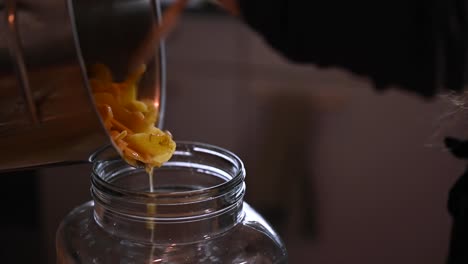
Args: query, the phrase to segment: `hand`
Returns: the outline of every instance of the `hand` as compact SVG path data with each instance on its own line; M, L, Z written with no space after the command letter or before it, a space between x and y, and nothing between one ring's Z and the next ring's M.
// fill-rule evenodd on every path
M221 6L224 9L230 13L236 16L238 16L240 15L240 11L239 6L237 0L215 0L215 2Z

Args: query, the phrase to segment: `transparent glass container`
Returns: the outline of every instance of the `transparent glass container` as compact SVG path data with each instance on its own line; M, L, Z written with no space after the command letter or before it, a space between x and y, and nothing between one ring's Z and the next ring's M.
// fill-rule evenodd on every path
M77 207L65 217L58 230L56 240L58 263L134 263L138 264L149 263L244 263L287 263L287 253L284 245L279 237L267 222L243 200L246 187L244 182L245 170L241 160L233 153L217 147L195 143L179 143L173 158L162 167L154 171L151 181L153 188L149 187L150 178L144 169L133 168L120 159L98 160L93 164L91 193L94 200Z

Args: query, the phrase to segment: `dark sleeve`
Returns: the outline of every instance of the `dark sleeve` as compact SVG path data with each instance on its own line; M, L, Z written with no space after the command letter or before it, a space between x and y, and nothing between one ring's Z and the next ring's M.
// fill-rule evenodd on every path
M370 78L377 89L384 89L390 86L395 86L431 98L441 87L460 92L465 81L466 41L465 0L395 0L391 1L333 0L239 0L242 14L246 22L263 37L271 46L290 60L297 63L309 63L324 67L338 67Z
M448 207L450 214L452 217L452 227L449 251L447 262L447 264L464 264L468 263L468 251L466 250L468 247L468 169L456 182L450 191L449 196ZM468 140L461 140L454 138L445 138L445 144L448 150L456 157L463 160L468 160Z

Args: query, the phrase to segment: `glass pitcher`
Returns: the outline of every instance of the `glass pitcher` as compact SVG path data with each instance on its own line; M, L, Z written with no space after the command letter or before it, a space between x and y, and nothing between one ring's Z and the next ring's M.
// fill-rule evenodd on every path
M158 0L1 0L0 8L0 149L9 150L0 152L0 171L73 163L88 162L89 155L104 145L112 143L95 109L88 83L88 68L97 63L104 64L110 68L116 80L121 81L125 78L129 61L154 25L158 25L161 18L161 7ZM147 69L138 86L138 95L142 98L153 100L159 114L158 127L162 127L165 105L165 53L163 44L154 46L154 53L147 65Z
M244 182L245 170L241 160L231 152L213 146L195 143L178 143L177 149L172 159L152 174L153 187L149 187L149 177L145 170L131 167L120 159L96 160L93 167L91 192L93 200L74 209L62 222L57 232L56 243L59 264L92 263L106 264L125 263L188 263L192 264L199 263L287 263L287 255L285 247L279 237L267 222L243 200L246 187Z

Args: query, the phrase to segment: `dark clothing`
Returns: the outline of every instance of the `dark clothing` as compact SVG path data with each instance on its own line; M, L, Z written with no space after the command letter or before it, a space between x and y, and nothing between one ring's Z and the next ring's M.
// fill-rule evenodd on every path
M270 45L289 59L295 62L343 68L357 74L369 77L379 91L393 85L429 98L434 96L440 87L460 92L465 81L465 75L467 40L466 0L430 0L358 1L335 0L319 1L297 0L239 0L242 14L245 20L252 28L260 33Z
M271 46L290 60L297 63L308 63L320 66L338 67L369 78L379 91L391 86L415 93L429 99L439 92L439 88L460 92L466 81L466 65L468 42L467 5L466 0L429 0L357 1L337 0L316 1L306 0L239 0L242 15L247 23L262 36ZM448 260L448 264L468 264L468 171L457 182L450 192L449 211L453 219L452 236ZM468 159L468 142L451 139L446 139L447 146L458 157Z
M453 220L449 253L448 264L455 264L468 263L468 255L467 251L468 247L468 170L458 179L454 186L450 191L448 204L448 208ZM452 138L448 138L444 141L447 147L457 158L464 159L468 159L468 141L463 141Z
M448 203L449 211L453 219L449 252L448 264L455 264L468 263L468 256L467 252L468 246L468 185L468 172L465 172L452 189L451 189Z

